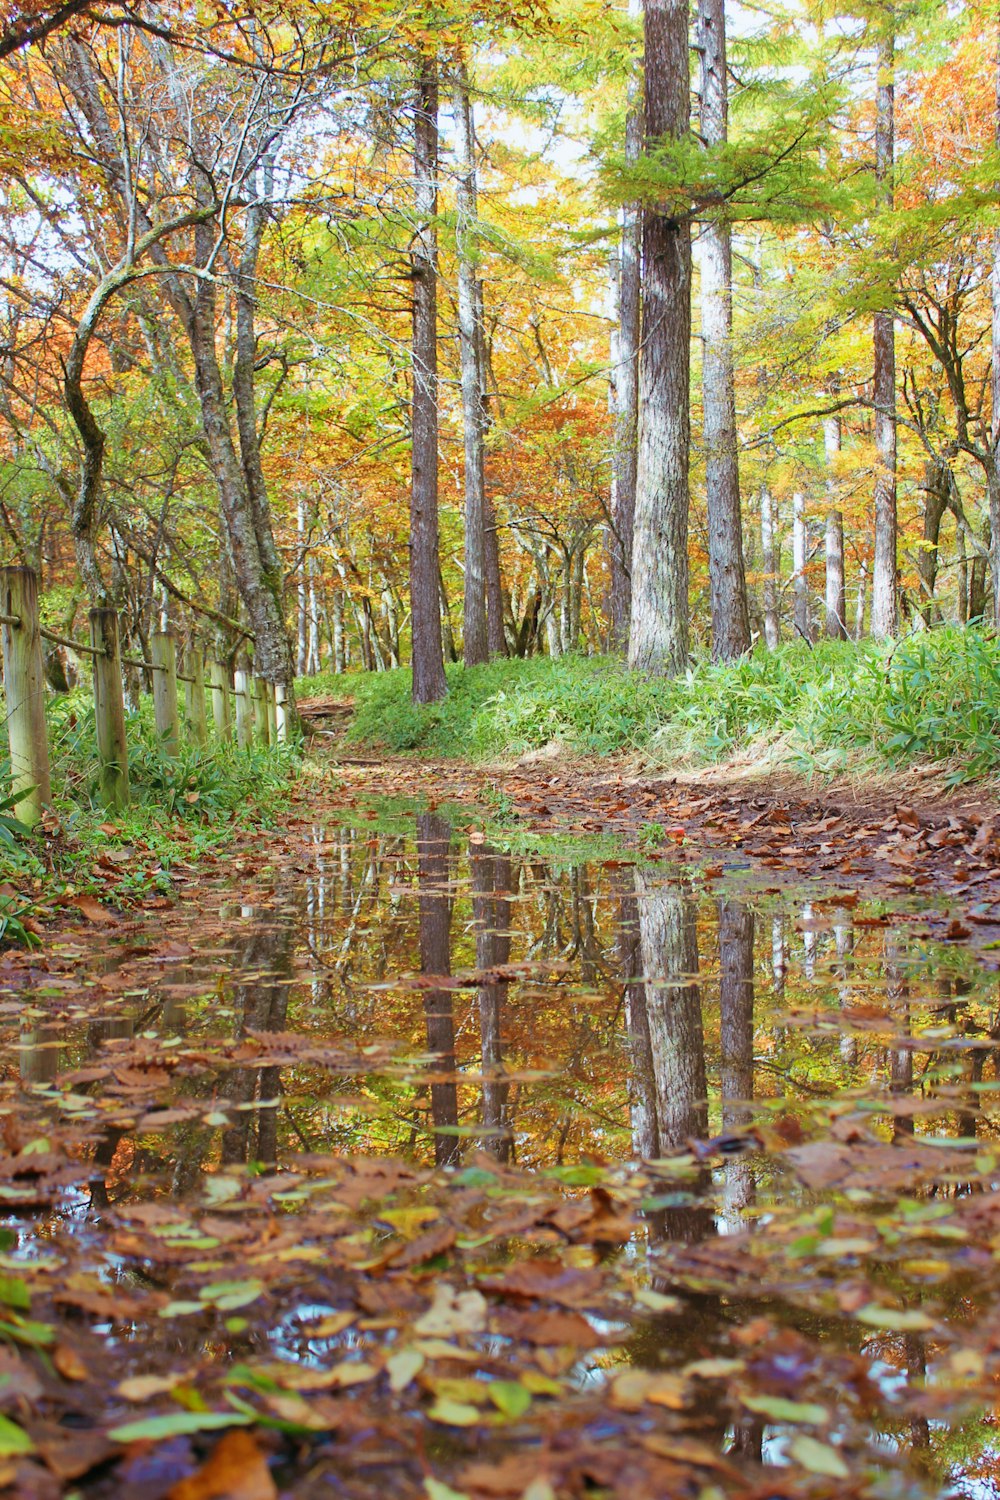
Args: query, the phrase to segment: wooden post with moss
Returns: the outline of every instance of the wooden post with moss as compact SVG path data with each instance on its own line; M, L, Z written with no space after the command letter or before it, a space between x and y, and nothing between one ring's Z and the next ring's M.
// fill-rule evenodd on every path
M38 579L33 570L23 567L6 567L1 571L0 602L4 619L2 627L3 673L12 786L15 816L27 826L32 827L41 819L43 806L50 800L51 790L44 704L44 673L38 615Z
M234 673L234 695L237 745L242 749L248 748L252 742L253 734L253 706L251 692L251 677L245 667L237 667Z
M166 754L172 758L178 754L180 742L180 724L178 702L176 663L176 640L170 632L155 632L151 639L151 653L155 726Z
M122 811L129 806L130 794L123 690L119 638L119 623L117 610L103 606L89 612L91 645L93 650L93 674L95 717L99 762L100 800L109 811Z
M269 719L267 701L268 697L267 684L261 677L253 677L253 711L255 739L264 746L269 745Z
M204 666L204 654L199 648L192 646L185 651L185 669L186 673L185 692L187 731L192 742L199 748L204 748L208 740L207 715Z
M209 665L209 683L212 705L212 714L216 735L220 741L228 741L231 735L230 674L227 665L217 660L212 660Z

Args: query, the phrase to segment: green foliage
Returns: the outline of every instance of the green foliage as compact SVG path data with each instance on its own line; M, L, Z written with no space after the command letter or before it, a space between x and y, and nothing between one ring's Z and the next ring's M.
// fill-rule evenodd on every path
M781 743L787 756L807 769L833 770L850 752L895 765L915 759L952 760L951 781L987 776L1000 768L1000 641L975 629L947 629L908 637L893 647L838 642L790 643L771 653L761 651L729 667L702 661L681 678L655 679L628 672L617 660L574 657L495 662L471 670L448 668L449 695L442 703L417 707L411 701L408 670L354 678L357 710L350 739L399 751L418 749L441 755L463 754L475 759L524 754L555 742L576 753L602 754L637 749L667 764L684 758L709 762L756 743Z

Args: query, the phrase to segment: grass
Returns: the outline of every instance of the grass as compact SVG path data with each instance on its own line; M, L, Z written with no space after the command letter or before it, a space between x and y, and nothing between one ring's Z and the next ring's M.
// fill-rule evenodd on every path
M781 746L782 758L806 770L834 771L861 757L896 768L914 761L945 761L951 783L985 777L1000 770L1000 641L979 629L942 629L910 636L894 645L821 642L811 649L801 640L724 667L701 661L680 678L651 678L628 672L619 662L603 658L502 660L477 668L448 667L449 696L440 704L413 706L408 669L345 679L326 676L303 682L301 693L353 690L357 711L348 735L357 744L482 760L517 756L555 742L574 754L604 755L617 751L638 751L663 764L713 762L750 747Z
M93 894L118 906L141 905L144 898L170 892L175 867L191 868L201 858L215 854L246 832L276 825L285 805L298 754L295 746L241 750L231 744L213 744L204 750L184 744L176 758L166 756L154 726L151 703L143 699L139 711L126 715L132 806L111 816L97 801L97 755L90 693L82 690L52 700L48 715L53 798L42 827L29 834L10 817L9 764L0 763L0 945L37 940L40 914L72 895Z

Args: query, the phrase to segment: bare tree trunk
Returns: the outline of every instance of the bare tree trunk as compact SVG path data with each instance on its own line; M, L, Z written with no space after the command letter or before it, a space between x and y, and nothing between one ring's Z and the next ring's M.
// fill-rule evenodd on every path
M438 150L438 84L436 59L424 57L420 65L415 113L414 190L416 228L411 256L413 287L412 429L410 528L410 585L414 703L438 701L446 695L439 597L438 514L437 237L434 222L437 211Z
M734 661L751 648L743 547L736 422L732 338L732 263L731 232L727 222L704 222L699 242L701 253L701 301L703 348L703 395L707 517L713 660ZM697 38L701 61L701 134L707 146L726 144L728 133L728 104L725 17L725 0L697 0Z
M846 639L848 633L846 623L846 593L843 515L837 504L837 484L834 469L841 447L841 425L839 416L832 414L824 420L824 451L828 475L827 480L828 502L825 539L826 551L826 608L825 631L830 639Z
M636 496L640 342L642 219L638 205L628 203L623 212L617 285L617 323L612 375L614 427L610 544L610 650L626 656L628 652L632 593L631 582ZM629 84L629 104L626 120L625 158L628 165L638 160L642 148L643 116L636 82Z
M940 617L940 609L936 610L934 597L939 558L939 546L941 522L948 504L949 492L949 478L945 465L939 460L930 459L925 463L923 529L923 546L919 552L918 563L922 598L921 605L925 624L930 627L936 614Z
M296 665L297 675L304 676L307 670L309 642L308 621L308 596L305 563L305 498L300 494L297 505L298 576L296 590L297 616L297 642Z
M689 225L653 208L644 209L642 285L642 351L640 361L640 409L629 660L632 668L654 672L679 672L687 665L689 641L688 563L691 245ZM690 125L688 7L686 0L645 0L645 124L648 142L686 138Z
M692 898L679 890L648 883L642 873L635 873L642 961L646 984L649 1028L656 1081L659 1148L665 1152L682 1150L689 1137L705 1137L708 1127L707 1089L703 1029L698 973L697 936Z
M793 496L793 587L794 593L793 616L796 633L804 639L811 640L810 606L808 580L806 575L807 555L807 532L804 495L797 491Z
M481 360L482 336L478 323L480 300L477 294L477 199L474 120L466 66L463 62L457 69L454 100L458 165L456 187L456 248L458 264L458 311L465 466L465 520L463 628L463 659L467 667L488 661L485 537L485 479Z
M898 605L897 601L896 422L894 313L892 309L875 312L873 337L876 470L874 501L875 519L875 549L873 575L871 622L871 636L880 639L895 636L898 626ZM876 200L879 207L891 210L894 202L894 82L895 36L891 3L887 8L886 33L879 41L876 125Z
M760 494L762 562L763 572L764 627L766 645L771 650L777 649L780 639L779 586L779 562L776 537L776 505L766 484Z
M991 374L992 415L991 444L992 470L995 476L1000 470L1000 228L994 234L992 251L993 255L992 277ZM994 481L989 487L990 511L990 548L993 588L994 626L1000 625L1000 486ZM994 142L1000 148L1000 38L998 38L994 109Z

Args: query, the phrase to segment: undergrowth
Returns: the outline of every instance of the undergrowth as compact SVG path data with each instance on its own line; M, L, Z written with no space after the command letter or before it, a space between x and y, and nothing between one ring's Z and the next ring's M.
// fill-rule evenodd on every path
M167 756L154 726L151 702L126 715L131 804L126 811L109 814L97 800L98 768L94 720L89 693L81 690L53 699L47 710L53 795L41 827L30 833L13 819L9 763L0 762L0 944L32 941L39 933L38 915L71 895L93 894L120 906L140 904L145 897L170 891L175 869L222 850L242 830L272 827L280 816L298 753L294 746L237 748L234 744L213 742L203 750L183 742L176 757Z
M572 752L601 755L620 750L642 751L661 763L712 762L751 746L780 746L782 757L805 770L835 770L860 754L884 765L899 766L913 760L949 761L948 776L952 783L986 776L1000 769L1000 641L980 630L945 628L890 644L798 641L724 667L703 660L678 678L649 678L607 658L500 660L478 668L448 667L448 697L438 705L412 705L409 670L351 677L357 710L348 736L356 743L474 759L517 756L555 742ZM345 678L323 677L303 684L303 692L344 690Z

